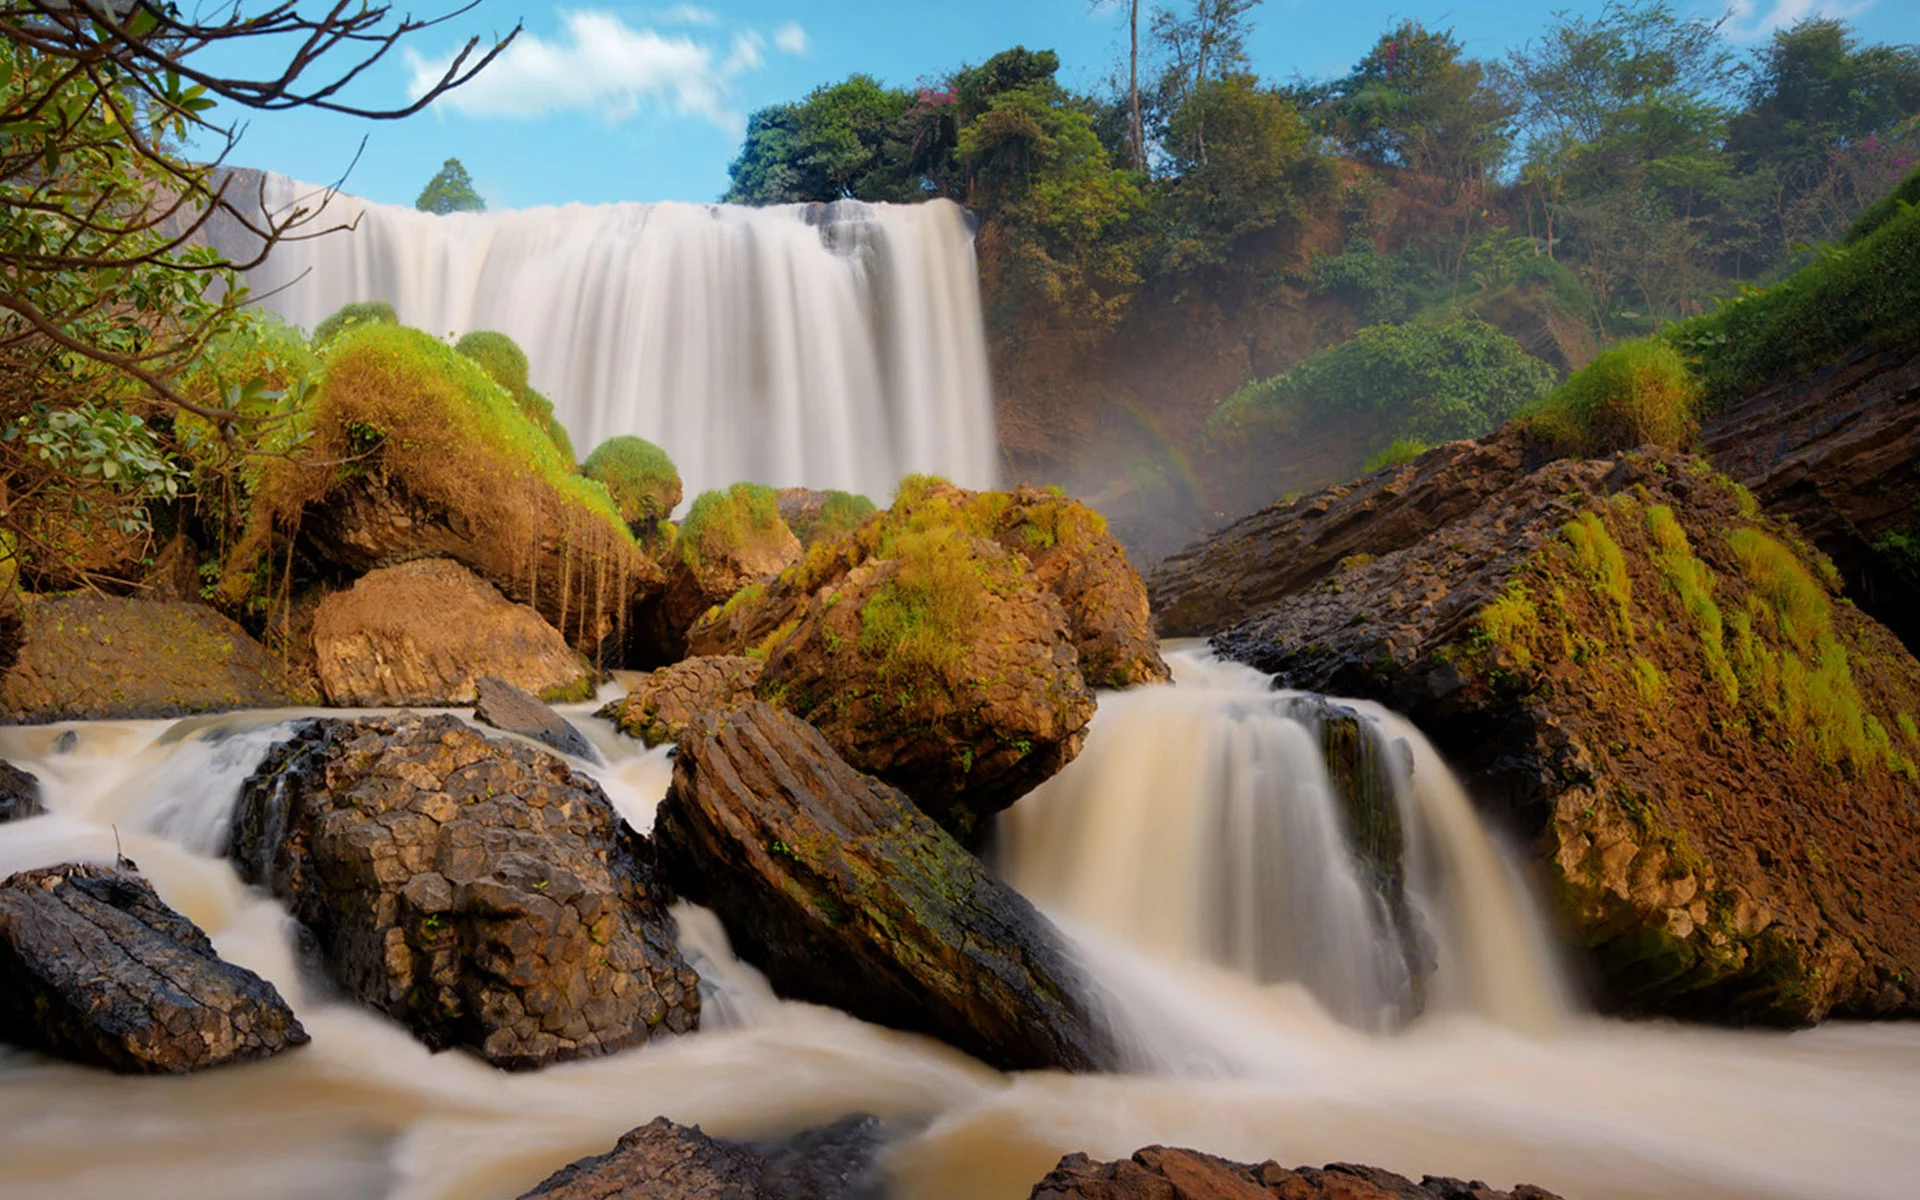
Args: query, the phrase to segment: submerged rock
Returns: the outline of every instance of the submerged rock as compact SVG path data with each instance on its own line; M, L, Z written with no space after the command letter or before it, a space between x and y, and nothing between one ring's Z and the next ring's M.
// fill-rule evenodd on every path
M687 1032L698 1023L697 978L680 955L654 879L648 843L624 824L595 783L550 754L489 739L450 715L314 721L270 754L244 787L234 813L231 852L244 878L270 888L314 932L334 977L353 995L401 1020L431 1047L469 1046L495 1065L517 1071L607 1053L646 1041L657 1032Z
M653 746L678 740L687 727L702 715L722 715L752 700L765 663L753 657L719 655L694 657L650 673L621 700L606 705L597 715L614 721L623 733Z
M0 823L41 815L45 812L37 777L0 759Z
M1005 885L899 792L850 768L812 726L762 702L691 729L680 743L673 782L655 822L661 864L677 890L720 914L741 956L762 969L780 994L840 1008L863 1019L940 1038L1000 1069L1096 1069L1113 1064L1114 1054L1093 1013L1088 991L1059 934L1023 897Z
M746 1143L715 1140L696 1127L685 1127L661 1117L624 1135L609 1153L579 1160L554 1174L520 1200L864 1200L880 1200L886 1193L873 1161L881 1136L880 1123L873 1117L849 1117L833 1124L772 1142Z
M1197 1151L1153 1145L1125 1159L1102 1163L1081 1154L1068 1155L1031 1191L1030 1200L1263 1200L1461 1200L1560 1200L1554 1194L1524 1183L1509 1191L1492 1188L1482 1182L1427 1176L1417 1183L1387 1170L1354 1164L1331 1164L1323 1168L1285 1168L1270 1160L1258 1165L1241 1164Z
M251 707L277 707L312 701L292 687L279 661L234 622L204 604L78 594L61 596L23 595L24 638L16 665L0 679L0 722L21 723L79 720L162 718Z
M1920 861L1920 666L1891 633L1837 596L1833 567L1701 461L1651 451L1605 460L1552 462L1518 478L1497 454L1481 479L1462 486L1478 503L1408 543L1404 531L1436 521L1432 499L1414 488L1344 517L1345 544L1381 548L1316 581L1303 580L1213 640L1221 653L1278 675L1284 686L1381 700L1413 719L1532 848L1567 931L1590 952L1605 1002L1614 1009L1730 1020L1799 1023L1831 1015L1920 1016L1920 891L1907 864ZM1295 502L1298 515L1337 509L1359 486ZM1435 453L1461 471L1473 454L1446 447ZM1306 536L1303 528L1264 540L1266 548ZM1190 561L1229 555L1226 541ZM1374 520L1386 540L1366 540Z
M346 591L329 594L318 604L313 635L319 680L330 704L345 707L473 704L478 697L480 680L492 675L545 699L579 700L592 695L592 675L559 632L530 607L510 601L491 584L449 559L425 559L369 572Z
M475 720L505 731L520 734L565 754L595 762L600 761L598 753L582 733L551 708L526 691L493 675L478 680Z
M0 883L0 1040L77 1062L135 1074L183 1074L236 1061L263 1058L308 1041L308 1036L273 986L253 973L221 960L203 931L159 900L149 884L130 869L71 864L16 874Z

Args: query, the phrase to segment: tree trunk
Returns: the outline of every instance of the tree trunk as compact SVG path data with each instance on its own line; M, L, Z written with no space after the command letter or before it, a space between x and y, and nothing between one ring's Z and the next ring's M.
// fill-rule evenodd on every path
M1144 172L1146 168L1143 125L1138 86L1139 37L1138 32L1139 0L1130 0L1130 65L1129 88L1130 118L1129 136L1135 169Z

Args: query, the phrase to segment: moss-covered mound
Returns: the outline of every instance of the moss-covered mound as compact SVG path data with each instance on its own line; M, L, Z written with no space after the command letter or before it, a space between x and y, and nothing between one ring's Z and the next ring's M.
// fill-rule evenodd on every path
M669 516L682 499L682 482L676 467L665 451L656 445L636 436L624 435L608 439L596 448L580 467L584 475L603 484L612 496L621 515L637 533L651 528Z
M275 592L290 568L289 548L298 548L307 559L356 572L429 554L460 560L516 601L533 606L580 648L599 654L620 638L635 589L658 586L660 568L640 552L605 487L577 475L550 439L479 365L426 333L396 326L373 324L350 328L328 345L319 382L284 422L285 456L266 458L251 485L244 536L228 560L220 585L222 600L238 607Z
M556 418L552 401L530 385L529 364L525 351L506 334L494 331L474 331L463 336L454 346L456 352L478 363L489 376L512 396L532 422L544 431L570 465L577 461L570 437Z
M648 543L665 543L668 575L664 592L642 605L637 617L637 658L641 665L655 667L676 662L688 652L688 631L705 613L737 593L773 578L801 558L802 546L780 517L772 488L741 482L726 489L706 492L695 499L679 528L655 521Z
M1920 1015L1920 726L1920 666L1890 633L1838 596L1834 572L1787 527L1761 515L1751 497L1692 458L1632 454L1616 460L1554 462L1508 482L1426 535L1301 588L1215 640L1216 646L1301 688L1376 697L1403 710L1472 776L1476 794L1502 808L1534 846L1570 932L1588 948L1613 1007L1736 1020L1803 1022L1828 1015ZM1366 518L1392 529L1396 497L1383 496Z
M838 490L823 491L801 488L785 488L778 492L779 511L789 527L805 546L851 531L879 511L874 503L865 496Z
M360 301L344 305L319 323L312 332L311 345L316 349L321 349L349 328L374 324L397 325L399 321L394 307L386 301Z
M1604 455L1651 444L1678 450L1690 450L1697 438L1700 386L1681 355L1671 346L1654 338L1620 344L1602 353L1523 418L1529 433L1559 453L1583 457Z

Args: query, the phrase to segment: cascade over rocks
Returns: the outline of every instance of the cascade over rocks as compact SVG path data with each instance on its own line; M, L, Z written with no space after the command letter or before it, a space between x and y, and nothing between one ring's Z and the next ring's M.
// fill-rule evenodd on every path
M69 1060L131 1074L182 1074L233 1062L267 1057L310 1040L275 988L255 974L220 959L204 932L164 903L128 863L118 868L71 864L19 873L0 883L0 1040Z
M973 839L985 819L1057 772L1077 754L1094 708L1091 686L1119 686L1168 678L1149 627L1144 588L1095 512L1046 490L973 493L933 479L905 482L893 508L840 537L815 543L801 562L767 583L746 588L694 626L688 640L695 654L764 654L759 694L811 720L850 763L900 788L957 837Z
M46 811L41 799L38 777L0 759L0 823L41 815Z
M697 1127L682 1126L661 1117L624 1135L609 1153L581 1159L554 1174L519 1200L864 1200L882 1200L886 1191L873 1161L882 1133L876 1118L855 1116L783 1139L753 1144L712 1139Z
M583 734L552 709L528 692L494 676L486 676L478 682L475 721L530 738L560 752L594 762L601 762L599 754Z
M88 719L145 719L312 702L292 686L279 662L236 623L204 604L76 594L20 596L26 630L18 660L0 681L0 722L31 723Z
M293 739L275 748L245 785L233 816L231 853L244 879L271 889L314 932L334 977L354 996L400 1020L433 1049L466 1045L495 1065L515 1071L610 1053L664 1032L689 1032L698 1019L697 977L681 957L654 878L648 842L625 825L596 785L547 752L491 740L450 715L402 716L306 722Z
M1479 1181L1466 1182L1446 1177L1427 1176L1417 1183L1383 1169L1347 1163L1330 1164L1324 1168L1285 1168L1270 1160L1258 1165L1239 1164L1202 1152L1154 1145L1138 1151L1129 1158L1101 1164L1078 1152L1067 1156L1031 1191L1030 1200L1265 1200L1479 1200L1560 1200L1556 1195L1524 1183L1508 1191L1494 1189Z
M834 1006L872 1022L935 1036L1000 1069L1092 1070L1111 1065L1115 1057L1061 936L1023 897L1005 885L899 792L851 769L813 726L759 702L690 729L679 746L672 786L657 815L655 833L661 865L677 890L720 914L741 957L759 967L784 996Z
M1212 640L1219 653L1277 675L1282 686L1379 699L1415 721L1533 846L1568 931L1589 950L1609 1007L1734 1021L1803 1022L1834 1016L1920 1015L1920 827L1914 796L1920 769L1920 665L1890 632L1833 594L1839 578L1785 526L1762 516L1752 498L1696 460L1649 450L1600 461L1555 461L1519 478L1496 448L1453 445L1391 472L1263 514L1258 538L1242 529L1183 557L1223 578L1258 579L1269 600ZM1347 561L1331 574L1282 576L1257 557L1312 542L1334 512L1364 490L1373 497L1337 522ZM1459 472L1481 460L1486 474L1456 481L1476 504L1413 541L1407 532L1436 522L1432 495L1385 483Z
M607 704L596 715L613 720L623 733L653 746L678 741L688 726L703 715L723 715L752 700L764 666L760 659L743 656L697 656L649 673L624 699Z
M480 681L490 675L545 698L578 700L592 695L592 675L560 634L530 607L510 601L491 584L449 559L425 559L372 571L345 591L328 594L320 602L312 626L318 678L330 704L343 707L442 706L472 704L478 699Z

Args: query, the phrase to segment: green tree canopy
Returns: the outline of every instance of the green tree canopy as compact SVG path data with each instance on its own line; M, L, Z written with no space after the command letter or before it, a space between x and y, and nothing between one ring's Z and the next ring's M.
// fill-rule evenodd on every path
M484 212L487 205L474 187L470 174L457 158L450 157L422 190L416 201L416 209L441 215L457 212Z

